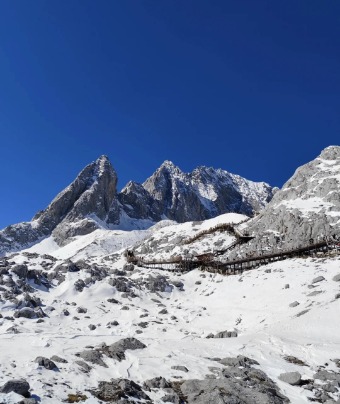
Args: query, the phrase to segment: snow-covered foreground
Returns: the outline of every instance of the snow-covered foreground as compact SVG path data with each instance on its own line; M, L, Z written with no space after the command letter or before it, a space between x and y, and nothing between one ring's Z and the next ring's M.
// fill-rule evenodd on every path
M10 380L23 378L29 382L32 397L43 403L60 403L68 399L70 394L81 394L83 402L90 403L102 402L89 391L98 387L100 381L123 378L132 380L142 386L146 380L161 376L171 382L196 379L201 380L214 380L226 366L215 360L243 355L259 362L255 367L265 372L292 403L306 403L311 399L318 402L336 402L340 394L340 321L340 257L296 259L278 262L230 277L195 270L184 274L134 267L126 263L123 252L126 248L134 248L137 253L157 259L186 254L194 255L228 247L236 239L229 233L209 232L190 244L184 242L190 238L223 223L238 223L246 219L244 215L227 214L207 221L178 224L168 221L161 222L149 229L130 232L118 230L97 230L89 235L75 237L72 242L63 247L58 246L51 237L30 248L0 261L0 387ZM137 338L146 348L125 351L125 359L103 355L98 347L108 346L129 337ZM279 376L286 372L299 372L303 378L297 387L279 380ZM153 389L146 392L154 404L164 403L165 390ZM14 392L0 395L0 403L18 403L23 398ZM36 362L37 357L52 358L59 370L49 370ZM319 370L326 370L337 379L327 382L314 377ZM211 338L222 331L233 332L236 338ZM95 362L85 355L97 354ZM173 369L177 366L184 366L187 371ZM264 401L271 404L284 401ZM26 309L29 315L21 316ZM41 318L41 308L46 316ZM146 402L138 399L130 402ZM207 403L217 402L210 398Z
M137 268L120 273L125 263L124 258L112 260L99 235L99 242L78 238L77 257L90 261L98 268L105 265L108 271L107 276L94 279L81 289L76 282L89 277L89 269L85 267L76 272L64 271L64 280L53 278L54 287L48 289L29 280L34 290L30 295L41 298L42 310L48 315L42 319L12 318L23 295L18 295L17 300L7 299L4 290L0 303L0 386L10 379L24 378L29 382L33 397L40 398L42 403L61 403L71 394L81 393L87 396L86 403L100 403L89 391L97 387L99 382L119 378L131 379L141 385L145 380L160 376L168 380L203 379L217 374L224 366L213 359L243 355L258 361L256 368L263 370L279 387L282 393L293 403L307 403L309 397L315 397L315 386L326 383L316 379L313 392L302 386L292 386L278 379L283 372L299 371L304 380L311 379L319 369L339 372L335 360L340 358L340 297L340 281L333 280L340 272L340 257L283 260L233 277L206 273L196 270L183 274ZM107 367L87 362L91 369L85 372L77 353L104 343L108 345L127 337L134 337L146 345L146 349L126 350L125 360L120 361L104 356L102 360ZM39 254L45 253L44 244L35 247L36 255L18 254L9 259L10 265L26 263L29 268L43 268L49 273L71 255L65 252L69 245L60 250L49 241L44 241L50 254L57 256L57 261ZM49 358L55 355L65 359L68 363L56 363L60 371L48 370L34 362L38 356ZM188 237L205 227L213 226L225 219L220 219L194 227L190 224L179 225L177 234ZM175 225L153 229L152 238L157 239L166 235L167 240L171 239ZM17 403L23 398L15 393L0 394L0 403ZM164 391L156 389L147 393L154 403L163 403ZM206 338L225 330L237 332L237 338ZM164 291L157 290L151 281L160 275L166 277ZM293 356L304 362L306 367L285 361L284 356ZM338 400L340 389L328 393L329 399ZM1 287L6 291L10 283L8 273ZM110 242L115 253L121 248L119 239L116 243ZM135 233L131 244L138 242L144 237ZM188 372L172 369L173 366L186 366ZM211 245L210 239L200 241L201 251L206 243ZM11 279L16 282L20 276L13 274ZM87 254L92 251L91 260Z

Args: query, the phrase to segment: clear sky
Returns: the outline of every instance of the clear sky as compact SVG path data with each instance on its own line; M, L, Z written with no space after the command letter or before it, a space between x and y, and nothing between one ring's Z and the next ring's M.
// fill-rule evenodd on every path
M57 193L70 183L82 168L102 154L108 155L118 174L121 189L129 179L142 182L166 159L171 160L186 172L199 165L222 168L255 181L265 181L279 187L290 177L298 166L316 157L325 146L340 143L340 1L297 0L172 0L168 1L118 0L64 0L52 1L1 0L0 5L0 130L1 150L0 227L31 218L37 211L45 207Z

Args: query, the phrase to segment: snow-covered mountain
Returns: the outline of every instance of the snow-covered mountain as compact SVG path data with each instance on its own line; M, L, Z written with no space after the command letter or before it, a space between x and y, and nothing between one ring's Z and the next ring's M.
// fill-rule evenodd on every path
M272 200L259 215L247 223L247 230L260 238L274 236L284 242L286 246L295 248L300 245L308 244L310 239L316 241L321 239L325 236L333 236L340 237L340 146L330 146L323 150L319 156L314 160L298 168L294 174L274 196Z
M259 215L252 219L240 213L228 213L204 220L179 223L168 219L177 205L181 215L187 214L178 191L183 190L187 202L199 195L213 201L208 206L213 211L217 186L216 175L225 184L231 182L246 194L253 195L253 187L229 174L205 168L186 175L167 161L145 184L128 183L126 193L116 191L117 176L107 158L103 157L84 169L75 181L29 223L16 227L34 235L29 249L21 249L0 259L0 404L57 404L64 402L135 404L273 404L340 403L340 324L338 320L340 309L340 250L275 262L229 276L196 268L187 272L173 272L171 265L158 269L145 267L147 262L180 258L184 259L215 253L219 262L261 253L263 248L271 252L286 246L297 247L306 240L336 233L340 225L339 203L340 147L326 148L317 159L300 168ZM134 226L144 220L148 228L129 231L119 228L124 220ZM245 244L238 244L239 235L250 231L255 238ZM127 261L126 250L133 250L138 259L137 265ZM4 251L11 243L7 228L3 245ZM132 198L130 203L123 199L127 195ZM138 197L144 202L138 205Z
M170 162L166 161L155 173L142 184L129 182L121 192L117 192L117 175L106 155L85 167L77 177L66 189L59 193L47 208L35 215L32 221L9 226L0 232L0 255L6 252L18 250L27 247L52 234L59 245L67 244L73 237L90 233L99 228L110 228L131 229L146 228L163 219L168 219L181 222L211 218L226 212L232 212L250 215L262 209L273 196L274 189L265 183L255 183L220 169L200 167L188 174L184 173Z

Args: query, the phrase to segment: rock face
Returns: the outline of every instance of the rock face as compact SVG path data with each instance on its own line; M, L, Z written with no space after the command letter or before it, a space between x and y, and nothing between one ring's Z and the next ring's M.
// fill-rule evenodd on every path
M119 226L123 229L126 223L132 224L137 228L145 227L166 218L181 222L208 219L224 213L232 212L250 215L262 209L272 198L274 189L264 182L255 183L223 170L204 167L199 167L191 173L184 173L169 161L164 162L156 172L142 184L129 182L119 194L117 190L117 175L106 155L85 167L71 184L58 194L46 209L37 213L30 222L25 222L9 226L0 232L0 254L25 248L52 234L59 245L65 245L75 236L87 234L101 227Z
M224 213L232 212L250 215L262 209L271 199L273 195L273 189L266 182L255 183L223 170L204 167L199 167L190 173L184 173L171 162L165 161L155 173L143 183L143 187L156 203L151 205L154 216L160 213L169 219L181 222L208 219Z
M73 182L59 194L56 197L46 209L37 213L31 221L9 226L0 232L0 253L30 246L41 239L49 235L53 232L57 242L62 243L66 238L77 235L89 233L98 227L97 220L104 220L107 216L112 223L119 221L115 208L117 203L116 198L116 192L117 176L108 159L106 156L101 156L99 159L85 167ZM70 226L72 223L77 225Z
M254 234L275 234L283 240L286 246L294 248L302 244L308 244L311 238L316 242L321 236L339 235L340 203L339 191L340 187L340 146L330 146L323 150L319 157L297 169L295 173L274 196L272 200L258 216L249 222L248 230Z

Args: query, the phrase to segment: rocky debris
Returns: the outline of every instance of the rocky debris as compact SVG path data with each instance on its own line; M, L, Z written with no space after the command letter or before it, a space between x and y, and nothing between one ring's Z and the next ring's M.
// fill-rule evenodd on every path
M78 313L83 314L87 313L87 309L81 306L79 306L79 308L78 306L76 310L77 312Z
M109 357L115 359L119 361L121 361L125 359L125 351L127 350L131 350L142 349L146 348L146 345L145 345L137 339L132 337L133 338L128 338L122 339L108 346L106 344L102 344L99 350Z
M105 402L114 402L125 403L124 399L127 400L126 403L131 402L140 402L140 400L148 400L149 403L151 403L149 396L146 394L138 384L130 380L126 379L112 379L110 382L100 381L98 387L94 390L90 390L91 394L101 400Z
M79 292L82 292L86 286L86 283L81 279L77 279L79 280L75 281L74 286L75 290Z
M239 366L241 366L245 368L249 368L254 365L259 365L259 363L255 360L254 360L242 355L238 355L237 357L229 357L221 359L219 359L216 361L225 366L241 367Z
M91 331L95 330L97 328L94 324L90 324L88 327Z
M19 299L21 300L17 299L17 303L16 308L19 309L26 307L31 308L36 308L42 306L42 303L40 298L36 296L31 296L30 294L26 293Z
M186 403L191 404L221 403L240 404L281 404L290 402L287 398L281 394L277 386L272 380L267 377L265 373L257 369L249 368L240 368L231 366L222 370L220 378L216 379L194 380L186 380L180 386L180 391L186 398Z
M165 378L161 377L155 377L155 378L144 381L143 386L144 389L149 391L152 389L159 389L170 388L171 386L171 385Z
M0 392L6 394L12 392L14 392L24 397L29 398L30 396L30 386L28 382L26 380L22 379L14 379L8 381L0 388Z
M175 281L177 280L173 281L172 280L173 285L180 290L183 291L184 285L185 284L181 281Z
M47 370L51 370L58 371L58 368L56 364L51 360L45 357L38 356L35 360L36 363L38 363L38 365L43 367L47 369Z
M75 393L77 394L68 394L68 396L66 400L64 400L64 402L71 403L76 403L85 401L89 398L85 395L80 393Z
M339 282L340 282L340 274L335 275L332 279L334 280L332 281Z
M332 360L339 369L340 367L340 359L334 359Z
M181 371L186 373L190 371L184 366L178 365L174 365L176 366L171 366L171 369Z
M180 404L183 403L183 402L178 395L174 392L169 392L171 393L168 393L162 397L161 398L162 401L164 402L176 404Z
M108 367L102 359L102 353L96 350L84 350L84 351L77 353L76 356L77 356L84 360L84 361L104 367Z
M310 293L306 296L310 297L313 297L318 295L322 293L322 291L314 291Z
M172 289L171 285L168 282L166 277L162 275L159 275L155 276L149 275L149 276L145 282L142 282L145 286L148 291L153 292L164 292L169 291L169 293Z
M38 310L34 310L34 309L27 307L25 307L15 312L13 316L16 318L24 318L31 319L42 318L46 316L40 307Z
M293 308L298 306L299 305L301 304L297 301L295 301L291 303L290 302L289 307L292 307Z
M294 356L288 355L284 356L283 355L283 359L288 362L291 363L301 366L308 366L305 362L299 359Z
M86 285L97 283L95 282L100 281L104 279L108 276L108 272L106 268L97 266L98 265L92 265L85 269L85 273L89 274L88 275L88 276L85 280Z
M54 355L50 358L52 362L53 361L59 363L68 363L68 361L67 360L56 355Z
M238 336L238 335L237 331L223 331L216 333L214 336L214 338L233 338Z
M125 265L124 263L123 270L126 271L132 272L133 271L135 267L134 264L129 263L126 263Z
M112 278L109 280L109 284L114 287L115 287L117 291L122 292L130 292L132 286L132 282L126 278L124 277L118 277L116 278Z
M295 315L297 316L295 317L299 317L309 312L309 309L304 309L306 310L303 310Z
M168 314L168 313L167 309L163 308L165 309L160 310L158 314L164 315L162 314Z
M75 362L81 369L84 373L89 373L91 371L92 367L87 364L86 362L79 360L75 361Z
M326 279L322 276L317 276L319 277L314 278L311 283L313 284L318 283L325 280Z
M108 297L107 302L114 304L119 304L119 301L113 298L109 298Z
M115 320L107 323L107 327L110 328L112 326L118 326L119 325L118 321Z
M11 272L18 276L20 280L21 279L26 279L28 271L28 269L27 265L23 264L20 264L16 265L11 268Z
M314 374L314 379L318 379L324 381L335 381L339 383L340 383L340 373L337 373L325 370L321 370Z
M294 386L302 384L301 383L301 374L298 372L286 372L288 373L284 373L280 374L278 378L282 381L289 384Z

